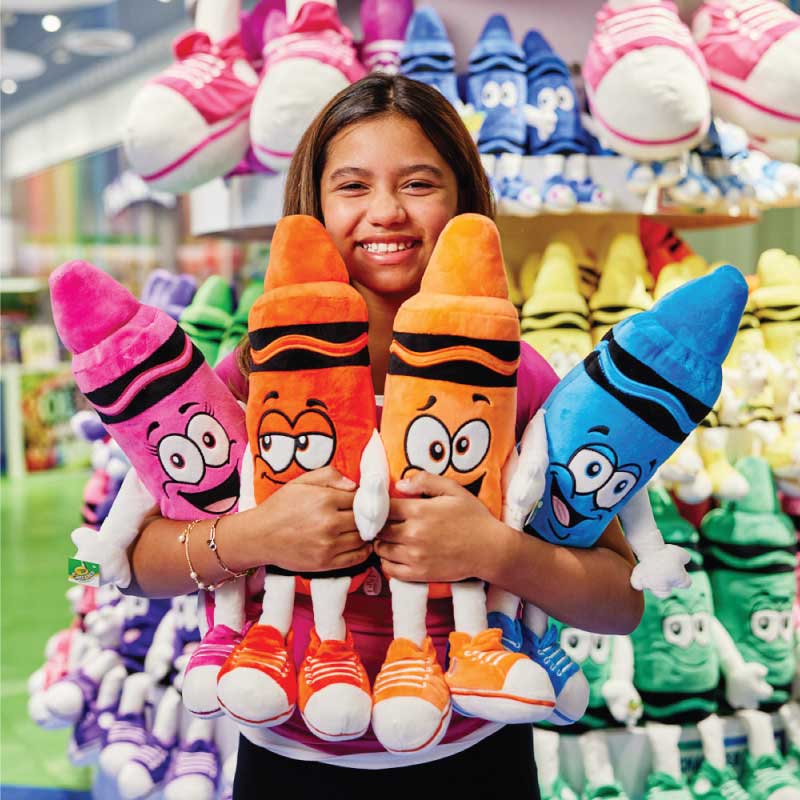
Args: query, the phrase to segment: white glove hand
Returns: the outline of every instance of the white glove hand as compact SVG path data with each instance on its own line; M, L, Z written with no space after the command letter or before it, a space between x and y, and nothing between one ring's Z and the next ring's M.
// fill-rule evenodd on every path
M100 565L100 583L112 583L125 589L130 583L131 575L126 549L106 539L93 529L82 527L73 531L71 535L72 540L77 549L74 558L84 561L94 562Z
M639 693L630 681L615 679L610 679L603 684L601 692L610 712L616 721L630 727L634 727L643 714L643 705Z
M536 128L538 137L543 141L547 141L552 136L557 124L557 116L554 109L542 109L537 106L526 104L523 107L523 114L527 125Z
M175 654L173 648L163 643L155 643L149 649L145 657L144 667L144 671L153 677L154 682L159 682L168 674L172 666Z
M374 431L362 454L360 465L360 484L355 494L353 508L356 526L363 541L372 541L385 524L388 517L390 504L389 489L389 466L384 447L378 432Z
M633 570L630 581L633 588L639 590L649 589L656 598L663 599L668 597L672 590L679 588L688 588L691 584L691 579L685 568L690 559L690 554L683 548L673 545L665 545L642 559Z
M773 693L772 687L765 680L768 670L765 665L755 662L746 662L730 671L726 676L726 698L732 707L742 709L757 709L761 701L768 699Z

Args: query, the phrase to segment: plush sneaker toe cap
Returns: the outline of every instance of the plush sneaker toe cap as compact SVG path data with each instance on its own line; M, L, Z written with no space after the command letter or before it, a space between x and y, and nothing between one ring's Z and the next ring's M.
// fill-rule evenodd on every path
M210 665L196 667L186 674L183 681L182 695L184 704L188 711L194 715L208 718L220 715L221 711L217 697L217 678L220 667Z
M137 745L126 743L118 743L109 745L102 750L99 761L100 767L105 774L111 777L115 777L119 775L124 766L129 763L132 758L136 753L138 749Z
M163 794L164 800L184 800L188 798L195 800L212 800L217 795L214 783L210 778L202 775L185 775L168 783L164 789Z
M148 771L143 765L136 762L129 762L123 766L119 773L117 782L120 796L124 800L139 800L148 796L154 788L154 784Z
M315 692L309 699L302 713L307 725L315 735L324 740L340 741L357 738L363 735L370 723L372 704L371 696L358 687L349 685L335 684Z
M419 752L438 743L446 731L451 711L449 707L443 711L436 706L420 698L408 697L395 697L380 701L373 707L372 720L373 731L384 748L392 752Z
M222 676L217 685L217 696L222 707L238 721L244 724L267 727L280 724L292 713L294 706L290 704L286 694L277 683L258 670L245 667L240 667Z
M569 678L556 699L556 707L548 721L557 725L566 725L571 724L581 718L585 712L588 704L590 691L588 682L582 672L578 671Z

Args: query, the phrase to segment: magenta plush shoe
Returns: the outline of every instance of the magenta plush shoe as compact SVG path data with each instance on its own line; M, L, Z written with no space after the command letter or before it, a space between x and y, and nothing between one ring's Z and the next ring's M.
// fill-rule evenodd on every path
M209 718L221 716L222 712L217 697L217 674L237 644L241 641L242 635L225 625L219 624L209 629L198 647L191 655L183 680L182 692L184 705L195 716Z
M601 140L613 149L636 160L662 160L672 158L696 146L704 138L710 123L710 99L707 84L708 73L704 60L687 27L680 21L675 4L666 0L645 0L617 11L607 2L596 15L596 26L583 67L586 90L593 116L601 132Z
M711 98L715 113L740 126L753 136L796 138L800 135L800 17L776 0L707 0L695 14L692 26L694 35L710 71Z
M400 66L400 51L404 42L406 30L414 8L413 0L361 0L360 13L363 41L360 52L362 64L370 72L380 72L393 75L398 73Z

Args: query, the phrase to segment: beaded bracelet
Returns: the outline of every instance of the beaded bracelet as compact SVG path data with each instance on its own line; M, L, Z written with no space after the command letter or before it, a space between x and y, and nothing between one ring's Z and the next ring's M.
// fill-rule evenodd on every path
M190 570L189 574L199 590L206 590L213 591L223 585L231 581L251 574L250 569L240 573L233 572L224 565L216 551L216 544L214 540L216 531L216 526L220 518L218 516L212 523L208 544L209 548L214 552L222 568L229 573L228 577L214 584L205 584L200 578L191 561L189 545L191 532L201 520L195 520L189 523L182 533L179 535L178 539L184 546L185 557Z
M222 559L219 553L216 541L215 542L216 528L221 518L217 516L212 523L209 533L209 537L207 541L207 546L214 554L219 565L229 576L224 582L244 577L250 574L250 570L246 570L237 573L229 568Z
M200 579L192 563L190 555L190 535L195 526L201 521L197 519L190 522L178 537L178 541L184 545L184 551L186 560L189 567L189 573L190 577L196 584L199 589L213 589L213 586L206 586Z

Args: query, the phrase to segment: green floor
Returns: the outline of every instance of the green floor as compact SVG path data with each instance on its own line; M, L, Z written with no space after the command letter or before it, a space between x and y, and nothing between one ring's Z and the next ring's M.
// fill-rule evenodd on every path
M65 595L69 585L66 580L67 558L74 552L69 537L71 530L80 524L80 499L89 472L48 471L31 475L19 481L0 480L0 783L9 785L87 789L90 784L89 770L72 768L66 756L68 731L43 731L32 723L27 714L27 678L42 664L44 646L49 636L69 623L70 615Z

